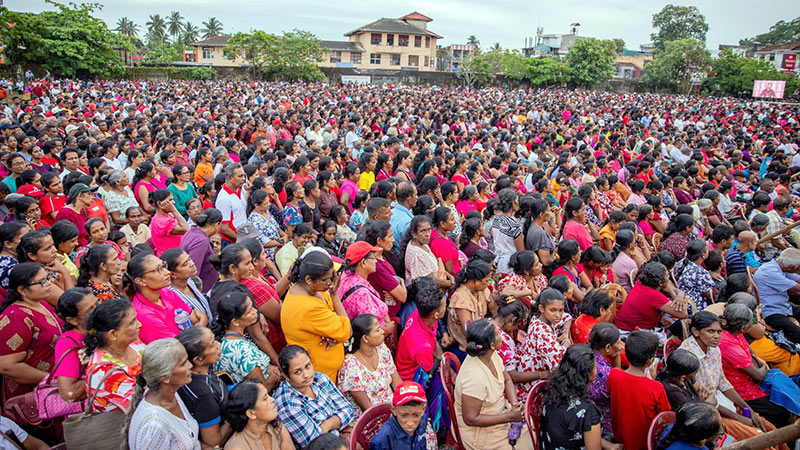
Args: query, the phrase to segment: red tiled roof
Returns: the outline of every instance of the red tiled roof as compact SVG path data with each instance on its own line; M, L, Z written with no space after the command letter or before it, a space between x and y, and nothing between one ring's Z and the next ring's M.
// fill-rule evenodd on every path
M757 52L766 52L778 50L800 50L800 41L796 41L792 42L786 43L785 44L766 46L758 49Z
M417 20L422 21L429 22L433 21L433 19L415 11L402 17L399 19Z

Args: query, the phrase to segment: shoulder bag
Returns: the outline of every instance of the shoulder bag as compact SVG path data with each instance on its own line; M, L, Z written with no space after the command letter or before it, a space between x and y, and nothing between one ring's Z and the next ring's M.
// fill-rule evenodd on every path
M68 417L63 424L65 440L68 448L72 449L119 450L123 444L123 438L122 431L125 425L126 413L118 408L108 412L99 413L94 410L94 401L98 391L91 392L91 384L87 382L88 405L85 411ZM109 375L117 370L125 372L118 366L105 374L100 384L102 386Z
M39 419L51 419L61 417L78 413L83 411L85 406L83 401L68 402L62 398L58 391L57 381L53 381L54 374L66 356L74 351L78 351L79 347L73 347L61 355L49 375L38 384L34 390L34 393Z

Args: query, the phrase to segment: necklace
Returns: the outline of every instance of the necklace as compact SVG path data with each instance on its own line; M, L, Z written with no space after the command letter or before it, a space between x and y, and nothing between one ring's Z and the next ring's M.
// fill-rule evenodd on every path
M229 332L224 335L225 338L230 337L235 337L245 340L245 338L242 334L231 332Z

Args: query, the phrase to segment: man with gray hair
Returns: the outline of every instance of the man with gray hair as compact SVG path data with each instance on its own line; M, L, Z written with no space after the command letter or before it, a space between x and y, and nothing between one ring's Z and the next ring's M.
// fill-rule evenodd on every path
M225 182L219 191L215 202L215 206L222 214L222 224L220 230L223 241L223 247L229 244L237 242L237 228L243 226L247 221L246 201L247 197L246 193L242 188L245 182L245 175L243 167L239 163L234 163L226 166L224 170L225 178Z
M777 330L783 331L785 336L794 343L800 343L800 327L789 318L800 319L800 306L789 302L789 293L800 294L800 249L790 248L782 251L777 258L762 265L753 276L753 280L758 290L761 302L764 319L767 325Z

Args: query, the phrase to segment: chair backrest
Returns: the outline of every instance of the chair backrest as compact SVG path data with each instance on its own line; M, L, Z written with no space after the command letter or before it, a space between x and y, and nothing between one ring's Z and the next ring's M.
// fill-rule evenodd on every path
M656 447L667 426L676 422L676 417L675 412L671 411L666 411L658 414L652 421L648 431L647 442L648 450L654 450Z
M444 389L450 416L451 426L447 436L447 440L452 446L458 450L463 449L460 433L456 416L455 417L454 391L456 375L460 369L461 364L457 356L450 352L445 352L442 356L442 360L439 369L441 379Z
M660 251L659 250L660 244L662 240L663 236L662 234L658 233L654 233L652 239L653 246L656 252Z
M668 359L669 355L680 346L682 342L679 338L675 337L670 337L672 338L668 339L664 346L663 352L664 354L664 363Z
M543 406L544 390L549 383L546 379L533 384L528 394L525 406L525 419L533 444L533 450L540 450L540 423Z
M360 445L362 449L369 449L371 440L378 432L383 425L390 419L392 414L390 403L383 403L375 405L364 411L355 424L351 433L349 445L350 450L358 450Z

